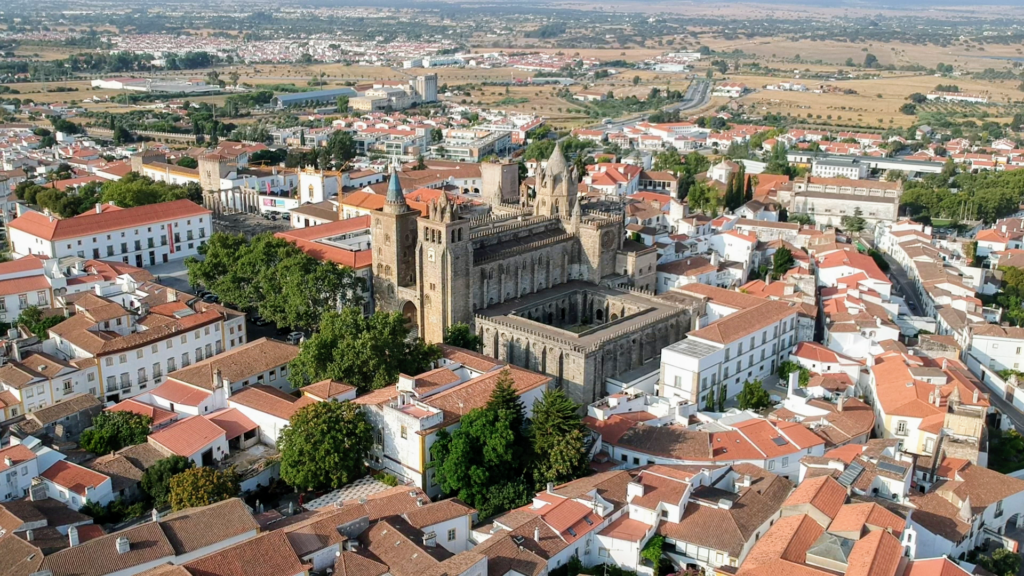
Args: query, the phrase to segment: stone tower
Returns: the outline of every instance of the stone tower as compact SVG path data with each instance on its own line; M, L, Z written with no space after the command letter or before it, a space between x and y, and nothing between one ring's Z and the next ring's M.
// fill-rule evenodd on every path
M576 199L577 183L573 173L567 164L562 152L560 143L557 143L545 167L539 171L536 186L536 196L534 204L534 211L535 215L548 216L569 217Z
M470 237L470 221L460 217L458 206L443 193L438 200L430 204L428 216L419 218L418 268L420 273L419 282L423 324L419 334L428 342L442 342L445 330L452 325L460 322L472 325L472 245Z
M374 252L373 260L374 264L373 291L377 309L384 311L401 311L405 314L405 299L399 293L401 288L414 286L416 282L416 266L417 222L420 212L412 209L408 206L395 169L392 169L383 210L371 212L371 245Z
M505 203L516 203L519 198L518 164L514 163L482 162L480 166L482 183L482 200L493 207Z
M219 192L221 188L221 179L226 177L231 172L231 160L227 157L221 154L213 152L200 155L198 158L198 167L201 187L203 191L210 192Z

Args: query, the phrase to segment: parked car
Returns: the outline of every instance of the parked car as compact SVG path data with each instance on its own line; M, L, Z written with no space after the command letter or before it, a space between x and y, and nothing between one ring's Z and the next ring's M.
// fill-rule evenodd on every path
M219 297L216 294L208 293L202 297L202 301L209 303L216 303L219 301Z
M294 331L287 335L286 342L290 344L297 345L302 341L304 337L304 333L299 331Z
M251 321L257 326L261 327L269 324L269 321L265 319L260 316L256 315L251 318Z

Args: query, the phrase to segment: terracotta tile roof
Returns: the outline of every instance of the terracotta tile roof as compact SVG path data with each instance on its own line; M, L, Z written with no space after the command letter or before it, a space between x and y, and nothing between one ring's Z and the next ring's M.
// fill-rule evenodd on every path
M47 498L42 500L33 501L29 499L7 501L0 505L0 527L11 533L25 523L43 522L49 527L63 527L90 521L90 517L71 509L64 504L57 500Z
M230 396L228 400L229 405L240 405L285 420L290 420L294 413L307 403L299 403L297 398L272 387L263 385L254 385L246 387Z
M879 529L883 530L890 528L898 538L906 526L906 520L883 507L873 502L866 503L852 503L843 505L829 526L828 531L833 533L844 532L854 532L860 535L865 528Z
M302 388L302 394L311 396L319 400L324 401L336 396L350 393L355 390L355 387L339 381L327 379L309 385Z
M433 525L446 521L462 517L471 516L477 511L457 498L450 498L442 501L430 503L406 512L403 516L410 525L421 530Z
M281 532L273 531L245 541L184 564L184 566L192 576L294 576L307 573L308 568L301 563L293 551L285 534Z
M153 466L159 460L168 456L160 449L147 443L126 447L116 453L125 457L135 466L143 470Z
M767 301L756 307L731 314L712 323L706 327L689 333L687 336L721 344L728 344L791 316L796 315L798 311L791 303L780 301Z
M0 472L4 472L11 467L18 466L25 462L33 460L37 457L35 453L23 444L12 444L6 448L0 449ZM5 463L9 457L12 461L10 466Z
M225 430L209 420L201 416L190 416L152 433L149 437L150 442L166 449L172 453L185 457L191 457L216 440L225 436Z
M224 501L201 507L188 509L168 514L162 518L159 523L166 535L167 539L179 556L201 550L225 540L258 530L258 526L244 502L236 497Z
M899 539L881 529L870 533L855 543L849 557L849 561L845 576L895 576L900 565L903 549Z
M442 561L453 555L441 546L427 547L419 541L422 533L408 525L406 521L399 517L385 518L373 525L360 536L360 540L365 544L366 551L388 566L392 576L421 576L423 572L434 568Z
M845 488L829 476L824 476L807 480L800 484L782 505L787 507L808 504L823 513L830 519L834 519L846 501L847 493Z
M168 379L165 383L151 391L151 394L172 403L190 406L198 406L212 395L212 393L172 379Z
M97 458L86 465L90 468L110 478L112 485L112 491L116 494L122 490L129 489L141 482L145 470L136 467L127 457L116 454L108 454Z
M215 387L214 374L219 369L224 380L234 383L243 381L288 363L298 355L299 347L281 341L265 338L260 338L168 374L170 378L212 391Z
M383 388L368 392L357 397L353 402L357 404L366 406L373 405L379 405L395 399L398 397L397 385L392 385Z
M169 560L175 555L175 551L158 523L149 522L118 532L107 535L58 552L45 558L42 568L51 571L54 576L103 576L152 562L163 560ZM116 553L115 541L120 537L128 538L129 550L121 555Z
M178 418L179 414L133 399L129 399L120 402L106 409L106 411L115 412L125 411L130 412L151 418L153 427L158 427Z
M50 289L50 283L46 276L41 273L38 275L0 280L0 295L11 295Z
M224 431L226 440L231 440L240 436L245 433L258 429L258 425L235 408L225 408L203 416L207 419L219 427Z
M338 576L382 576L388 573L389 569L386 565L374 560L354 552L348 551L342 553L335 562L334 573Z
M348 538L339 532L338 527L348 522L355 520L364 515L361 511L354 510L362 507L356 505L347 510L334 508L314 514L305 520L281 527L280 530L285 534L295 553L300 558L333 545L339 544Z
M520 396L539 387L546 386L551 382L551 377L514 366L509 366L501 370L494 370L425 398L422 402L442 411L445 415L440 426L448 426L460 420L462 415L474 409L484 406L505 370L507 370L513 381L513 387Z
M45 240L50 241L94 235L109 231L190 217L209 216L211 211L185 199L141 206L115 211L105 211L99 214L88 212L74 218L53 220L41 213L32 211L26 212L9 223L10 227Z
M781 517L755 545L748 554L738 574L781 575L821 574L820 570L812 569L808 572L799 570L806 557L806 552L824 532L823 527L806 514Z
M63 460L55 463L40 475L54 483L84 497L87 496L86 488L97 488L105 481L110 480L107 476L81 466Z
M777 512L793 488L793 483L751 464L742 464L732 467L737 474L751 476L751 486L741 489L740 495L713 487L702 486L695 489L692 498L716 501L726 498L732 502L730 510L690 501L687 505L679 524L662 521L658 528L658 533L680 542L684 542L727 552L732 556L739 557L747 544L753 539L755 532Z
M528 576L539 576L547 573L547 558L540 555L531 534L530 538L524 539L522 545L517 544L512 538L506 535L495 536L478 545L474 550L485 554L488 559L487 568L487 574L507 574L512 572Z
M439 344L443 357L450 361L459 363L479 372L488 372L503 365L496 359L477 352L445 344Z
M690 284L682 287L673 289L673 291L694 296L707 298L717 304L723 305L738 309L746 309L755 307L765 303L765 299L735 291L708 285L700 284Z
M683 426L672 425L656 427L639 424L613 415L608 420L600 421L588 416L583 421L588 427L602 435L602 441L615 445L624 446L643 453L684 460L712 460L712 452L709 433L699 431L689 431Z
M954 505L941 495L936 492L930 492L924 495L910 494L910 503L913 508L912 517L914 522L933 534L954 542L958 541L971 531L971 524L963 521L959 516L960 508Z
M44 555L42 551L34 545L12 534L9 534L5 537L0 537L0 576L28 576L39 571L43 561Z
M921 560L915 560L908 562L906 569L902 576L968 576L971 574L947 558L946 557Z
M362 504L371 522L393 516L399 516L419 508L419 501L429 502L429 497L421 489L399 486L388 490L377 493L367 497L366 502ZM356 504L355 500L346 503L346 505Z
M968 463L957 470L954 478L962 483L952 491L962 500L970 500L972 508L977 512L1002 500L1019 493L1024 492L1024 480L1003 474L987 468ZM939 490L941 486L934 486L933 490Z

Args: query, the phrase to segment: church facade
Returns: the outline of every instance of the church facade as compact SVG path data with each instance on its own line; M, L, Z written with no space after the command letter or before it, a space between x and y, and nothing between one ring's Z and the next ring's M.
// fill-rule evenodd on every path
M577 200L577 179L557 146L546 166L538 175L535 198L522 198L519 205L492 206L492 216L473 220L460 215L459 207L444 194L423 213L408 206L394 171L391 175L384 208L371 214L371 243L374 254L374 298L378 310L402 312L427 342L442 342L445 330L458 322L470 325L485 341L484 353L549 374L579 402L591 402L603 395L603 380L640 366L651 351L614 362L613 374L603 369L568 369L572 350L589 350L588 357L598 355L601 341L613 330L621 333L625 319L615 300L636 299L630 318L653 321L655 337L646 341L672 343L689 329L689 311L657 301L653 296L657 250L625 239L622 215L588 212ZM534 305L530 314L518 313L520 307L536 300L551 300L542 314ZM507 191L484 191L484 197L508 198ZM558 304L560 294L577 304ZM529 334L547 335L542 351L541 338ZM665 324L658 339L658 325Z

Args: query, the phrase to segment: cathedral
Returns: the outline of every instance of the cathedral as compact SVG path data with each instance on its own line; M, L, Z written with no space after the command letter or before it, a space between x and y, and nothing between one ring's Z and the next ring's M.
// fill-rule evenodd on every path
M377 310L401 312L427 342L442 342L445 329L460 322L471 326L485 341L483 352L503 360L552 375L560 385L571 384L577 401L591 402L601 395L606 371L571 376L570 348L580 351L580 362L597 353L592 344L608 335L611 324L620 332L634 320L655 327L654 316L687 315L668 335L667 326L636 359L615 360L613 372L620 373L639 366L659 342L670 345L669 337L680 338L688 328L688 312L655 300L652 295L655 288L657 250L625 239L622 215L591 212L577 200L577 177L566 162L558 144L551 157L538 174L535 198L492 205L490 217L469 219L460 214L459 206L443 194L422 213L408 206L396 174L392 171L384 207L371 215L371 245L374 252L373 292ZM484 198L508 198L506 191L482 190Z

